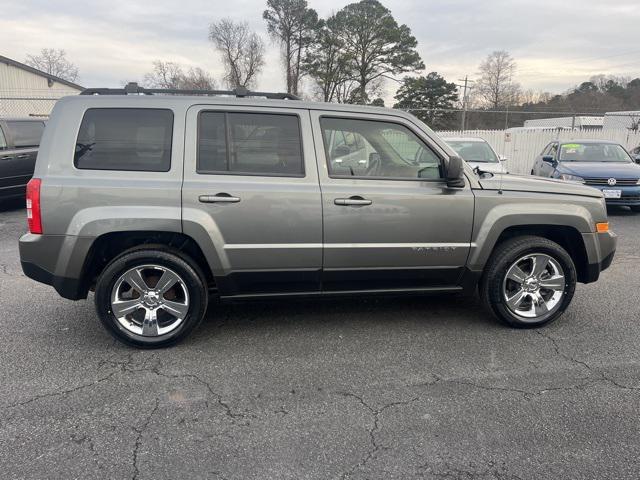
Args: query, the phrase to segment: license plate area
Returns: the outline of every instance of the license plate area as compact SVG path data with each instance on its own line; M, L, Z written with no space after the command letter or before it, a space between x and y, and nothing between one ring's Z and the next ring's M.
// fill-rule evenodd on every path
M604 196L604 198L610 198L617 199L621 198L622 191L621 190L611 189L603 189L602 192Z

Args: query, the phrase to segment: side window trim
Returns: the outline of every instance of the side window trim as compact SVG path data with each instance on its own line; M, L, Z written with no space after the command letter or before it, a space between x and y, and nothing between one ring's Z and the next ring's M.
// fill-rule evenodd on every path
M379 119L357 116L343 116L327 113L319 116L318 121L322 138L322 147L325 152L325 161L329 178L342 180L346 179L353 180L387 181L398 181L443 183L447 180L443 178L432 179L430 178L420 178L372 176L358 176L334 174L331 170L331 154L327 149L327 145L325 131L322 127L322 121L324 118L344 120L365 121L383 123L397 125L405 128L414 135L422 147L430 151L438 159L441 169L445 163L444 158L424 140L424 138L416 132L412 125L389 118Z
M4 150L8 148L8 144L6 136L3 129L2 124L0 124L0 150Z
M236 110L232 109L224 110L207 108L203 108L198 111L196 119L196 155L195 170L197 175L216 175L239 176L264 177L299 178L306 178L308 172L306 172L302 126L300 115L294 112L267 112L259 110ZM290 174L284 173L254 172L242 172L207 170L200 168L200 129L201 115L204 113L223 113L225 125L226 161L228 170L231 166L231 147L233 144L229 120L229 114L279 115L295 117L297 124L298 135L300 150L301 173Z

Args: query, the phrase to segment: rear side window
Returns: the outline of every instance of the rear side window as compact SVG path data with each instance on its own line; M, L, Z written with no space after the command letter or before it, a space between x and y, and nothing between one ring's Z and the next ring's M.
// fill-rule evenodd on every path
M173 111L166 109L102 108L88 109L83 118L75 147L74 164L78 169L167 172L170 168L173 124Z
M38 147L44 130L44 123L40 121L7 121L7 125L11 132L15 148L27 148Z
M297 115L249 113L229 113L205 111L199 115L197 172L201 173L218 174L293 176L304 176L304 170L299 121Z

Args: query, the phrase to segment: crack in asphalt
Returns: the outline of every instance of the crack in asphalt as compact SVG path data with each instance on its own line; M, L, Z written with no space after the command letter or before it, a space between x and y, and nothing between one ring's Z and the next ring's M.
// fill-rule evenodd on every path
M204 386L208 391L216 400L217 404L223 408L225 415L235 420L238 419L257 418L253 413L236 413L228 403L224 401L222 395L216 392L209 383L197 375L192 373L170 374L160 371L161 365L159 361L155 366L138 369L126 369L130 372L149 372L162 377L172 379L190 379Z
M379 423L381 414L386 410L393 407L407 405L419 399L419 396L407 401L395 402L383 405L380 409L375 409L365 402L362 397L350 392L340 392L336 392L336 394L346 397L351 397L357 399L361 405L365 407L373 416L373 425L368 431L370 443L370 447L367 453L358 463L342 474L341 479L346 479L357 470L365 466L382 447L379 444L376 439L376 432L378 432L380 427Z
M6 405L4 408L13 408L26 405L41 399L59 396L63 396L69 394L88 388L92 387L101 383L109 380L118 372L114 371L105 376L98 379L92 382L83 384L69 389L61 390L63 391L51 392L37 395L26 400L21 401Z
M507 472L507 465L496 465L494 461L489 461L487 466L484 469L476 468L472 465L467 465L466 468L454 466L447 463L442 464L444 468L440 471L433 471L437 469L428 462L418 466L417 474L424 478L426 473L432 478L436 478L458 480L466 479L473 480L479 479L512 480L523 480L519 475ZM423 473L424 469L428 471Z
M9 267L8 264L0 264L0 273L7 276L13 276L8 270Z
M142 437L145 431L148 427L150 423L152 418L158 410L159 406L159 400L160 399L156 398L154 407L143 423L141 427L137 428L136 427L132 427L137 434L136 440L132 454L132 459L133 471L132 480L137 480L140 474L140 470L138 464L138 455L142 442Z
M536 330L536 333L550 341L557 355L566 360L581 366L587 370L590 374L594 374L599 378L590 383L594 383L597 381L604 381L618 388L632 391L636 391L640 390L640 387L629 386L621 384L615 379L610 377L604 372L591 366L587 363L561 351L558 341L554 337L539 330Z

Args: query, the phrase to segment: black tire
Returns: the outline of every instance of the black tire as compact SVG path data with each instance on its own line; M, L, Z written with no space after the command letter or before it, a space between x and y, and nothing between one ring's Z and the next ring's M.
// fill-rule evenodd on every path
M95 304L97 312L102 323L112 336L118 340L130 346L141 348L159 348L171 346L182 340L200 324L206 312L208 302L207 285L204 275L196 263L188 257L175 250L160 245L129 250L114 259L104 268L97 281L95 291ZM176 273L185 284L188 295L188 310L182 321L174 330L162 335L152 336L145 336L133 333L122 326L112 311L111 300L112 291L119 278L126 272L135 267L150 264L165 267Z
M501 320L510 326L518 328L535 328L549 323L560 317L569 305L574 295L577 279L576 269L572 259L565 249L555 242L542 237L527 235L511 238L497 245L486 265L484 274L480 284L480 295L484 305ZM547 255L559 263L564 273L565 281L565 286L557 306L547 313L535 318L524 318L512 312L506 304L506 300L503 294L503 283L510 267L517 261L525 256L539 253Z

